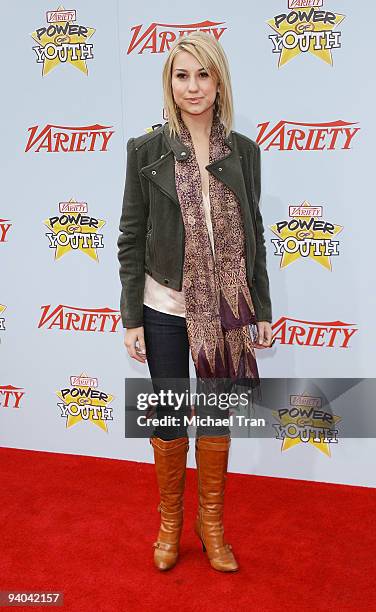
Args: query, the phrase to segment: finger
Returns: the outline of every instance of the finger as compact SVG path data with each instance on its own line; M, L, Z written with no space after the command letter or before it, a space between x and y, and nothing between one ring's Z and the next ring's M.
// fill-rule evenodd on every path
M143 355L146 356L146 349L144 337L145 336L141 335L138 338L138 353Z
M271 327L268 327L267 330L266 337L267 341L267 345L270 346L271 344L272 336L272 332Z
M137 343L136 349L136 353L139 359L144 363L147 358L146 355L146 351L145 344L143 338L140 338L139 336Z
M143 363L144 361L144 359L137 354L136 345L136 340L132 341L134 342L128 343L127 342L126 346L129 356L134 359Z
M145 357L141 355L137 352L139 350L135 347L133 347L131 351L129 353L131 357L141 363L144 363L145 361Z
M261 344L259 344L255 345L255 348L258 349L263 349L267 348L265 346Z
M259 326L259 331L258 342L260 345L264 345L265 335L265 327L263 323L260 323Z
M265 347L269 347L270 346L272 333L270 325L265 325L264 328L264 343Z
M271 337L271 328L265 322L257 322L257 330L258 332L256 340L255 347L261 349L266 348L270 345Z
M145 363L146 359L147 359L145 355L141 353L140 353L138 349L136 349L136 356L135 358L139 361L143 363Z

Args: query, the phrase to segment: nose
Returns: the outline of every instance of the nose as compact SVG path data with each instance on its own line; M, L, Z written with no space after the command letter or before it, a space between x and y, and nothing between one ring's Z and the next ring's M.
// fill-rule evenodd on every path
M196 78L194 75L192 75L189 80L189 88L188 88L190 92L197 92L198 90L198 86Z

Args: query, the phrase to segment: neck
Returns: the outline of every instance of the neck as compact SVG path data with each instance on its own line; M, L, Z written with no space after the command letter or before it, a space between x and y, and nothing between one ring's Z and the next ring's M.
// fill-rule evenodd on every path
M181 111L181 116L182 120L188 129L191 135L192 139L210 138L213 119L213 107L211 107L206 111L199 115L193 115L184 111Z

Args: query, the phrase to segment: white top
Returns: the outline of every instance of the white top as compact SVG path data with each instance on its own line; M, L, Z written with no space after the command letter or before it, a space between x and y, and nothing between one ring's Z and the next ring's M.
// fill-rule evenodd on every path
M154 309L167 314L171 314L177 316L185 317L185 303L184 290L178 291L167 287L154 280L149 274L145 273L144 304ZM210 203L209 194L206 196L202 191L203 199L203 203L206 223L213 254L215 258L213 232L210 209Z

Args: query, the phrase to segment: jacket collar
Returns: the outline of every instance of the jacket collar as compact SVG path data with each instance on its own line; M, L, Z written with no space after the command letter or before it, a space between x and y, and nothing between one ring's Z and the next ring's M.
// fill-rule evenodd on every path
M187 159L190 155L190 149L181 142L178 136L172 137L170 134L168 121L163 126L163 132L166 140L170 148L173 152L176 159L183 161ZM225 138L225 141L231 150L233 150L232 141L232 131L229 136Z
M191 151L176 137L172 138L169 133L168 123L165 123L162 129L169 150L159 158L148 165L141 168L141 174L147 179L156 185L156 187L170 198L179 206L180 206L176 190L174 163L172 159L172 154L176 159L183 160L188 159ZM247 195L242 168L234 139L234 134L232 131L229 136L225 140L231 150L226 156L206 166L206 169L210 172L218 179L224 182L238 197L242 208L247 207Z

